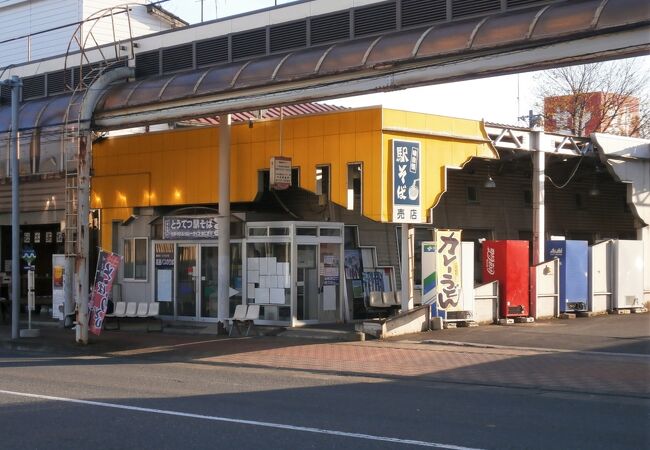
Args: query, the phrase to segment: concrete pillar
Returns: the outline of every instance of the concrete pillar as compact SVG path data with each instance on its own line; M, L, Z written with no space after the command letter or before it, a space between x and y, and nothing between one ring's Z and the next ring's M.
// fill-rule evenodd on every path
M542 138L543 132L538 128L531 129L531 150L533 150L533 165L532 188L533 214L533 247L532 252L534 265L544 262L545 246L545 154L542 148Z
M18 121L21 80L16 76L12 76L9 85L12 89L11 96L11 131L10 142L12 193L12 212L11 216L12 254L11 268L12 268L11 280L12 284L11 293L12 315L12 339L18 339L19 335L20 286L20 248L19 217L20 213L19 202L19 178L18 135Z
M225 325L225 319L229 317L230 260L230 166L231 118L230 114L220 115L219 136L219 213L218 222L219 226L218 265L218 272L217 276L218 280L218 318L219 322Z
M413 299L413 288L411 285L412 278L411 273L412 268L410 262L410 249L411 243L409 239L409 225L404 222L401 226L401 240L402 244L401 251L401 271L400 269L401 277L401 307L402 311L407 311L413 308L414 304Z

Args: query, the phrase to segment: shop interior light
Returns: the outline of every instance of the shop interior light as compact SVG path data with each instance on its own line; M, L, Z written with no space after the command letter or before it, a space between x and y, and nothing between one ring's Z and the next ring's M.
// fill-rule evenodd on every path
M496 188L496 184L492 177L491 176L490 169L488 166L488 177L484 184L484 187L488 189L492 189Z

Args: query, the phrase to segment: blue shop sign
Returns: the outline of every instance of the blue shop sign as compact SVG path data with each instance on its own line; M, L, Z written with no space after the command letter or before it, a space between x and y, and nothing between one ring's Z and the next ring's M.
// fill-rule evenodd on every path
M392 147L393 177L393 222L402 223L419 223L423 222L421 202L420 164L421 160L421 147L420 142L397 140L392 140Z

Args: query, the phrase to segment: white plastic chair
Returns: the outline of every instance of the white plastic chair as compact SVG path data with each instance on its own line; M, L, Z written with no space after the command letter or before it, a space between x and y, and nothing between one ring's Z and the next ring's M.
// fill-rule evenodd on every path
M144 318L148 317L149 302L141 302L137 304L137 307L136 316L140 318Z
M369 294L369 306L373 308L383 308L384 306L382 298L382 293L378 291L371 291Z
M260 305L249 305L245 317L244 322L248 324L247 332L245 333L247 337L254 326L254 321L259 319L260 309Z
M136 317L137 315L137 302L128 302L126 306L126 309L124 317Z
M244 321L247 313L247 305L237 305L234 312L233 317L226 319L227 322L230 322L229 336L232 336L233 328L236 328L239 335L241 335L241 331L239 327L239 323Z
M118 302L114 304L114 308L113 313L108 317L124 317L126 313L126 306L127 308L126 302Z
M157 331L162 331L163 329L163 322L161 318L159 317L160 307L160 303L155 301L148 304L149 308L148 307L147 317L151 318L160 322L160 329ZM146 331L151 331L148 326Z
M382 292L382 299L384 306L389 307L391 307L395 305L395 294L392 290L387 292Z

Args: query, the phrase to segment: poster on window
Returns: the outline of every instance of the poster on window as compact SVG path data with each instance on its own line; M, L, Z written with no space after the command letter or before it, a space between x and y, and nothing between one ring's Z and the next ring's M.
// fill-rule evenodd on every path
M461 273L461 230L449 230L435 229L436 262L435 266L437 271L437 307L448 312L451 311L458 311L460 307Z
M416 142L400 140L392 140L392 147L393 181L393 222L398 223L422 223L424 220L422 212L421 199L420 165L421 161L421 147L420 142Z
M154 264L156 280L156 301L161 302L171 302L173 299L173 280L174 258L174 244L168 243L155 243L154 248Z
M52 254L52 317L55 319L64 320L64 301L65 263L65 255L61 254Z
M95 273L95 279L88 308L89 308L89 331L98 336L100 335L108 304L108 300L122 257L117 254L101 250L98 257L97 269Z
M351 249L349 250L345 250L344 255L344 261L345 275L346 279L351 280L357 280L361 278L362 267L361 266L361 251L358 249Z

